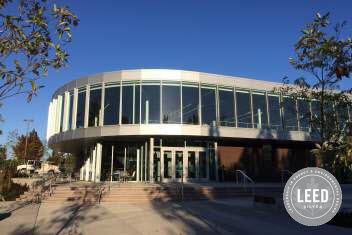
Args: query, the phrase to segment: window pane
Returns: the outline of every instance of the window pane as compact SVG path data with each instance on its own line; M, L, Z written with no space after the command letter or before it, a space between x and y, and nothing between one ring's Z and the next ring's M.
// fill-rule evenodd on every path
M140 85L136 85L135 88L135 124L139 124L140 122Z
M207 176L207 168L206 153L204 152L199 152L199 178L206 178Z
M99 126L100 113L101 107L101 87L97 88L90 90L89 105L89 111L88 126L92 126L96 127Z
M111 87L105 88L105 92L104 111L104 125L111 125L118 124L119 122L119 116L120 96L120 87L118 86L116 87Z
M167 178L171 178L172 176L172 155L171 151L164 151L164 177Z
M298 110L299 114L300 126L302 131L309 131L310 123L310 116L311 114L309 104L307 101L303 100L298 100Z
M195 152L191 151L188 151L188 178L195 178L196 176L196 167Z
M123 86L122 89L122 124L132 124L133 122L133 86Z
M199 88L197 87L193 87L183 86L182 89L182 100L183 108L182 106L183 112L183 123L188 124L199 124L199 110L198 112L199 104Z
M86 91L84 90L85 91L80 91L78 94L77 112L76 127L77 128L82 128L84 127L85 111L85 107Z
M202 109L202 124L215 125L216 125L216 109L215 92L215 88L213 89L203 88L201 89Z
M175 157L176 173L176 178L182 178L183 176L183 152L179 151L176 151Z
M259 94L256 93L252 94L253 104L254 127L259 128L266 127L267 123L267 110L265 94Z
M280 115L280 105L279 96L268 96L269 106L270 123L270 127L276 129L281 129L282 127L282 123Z
M336 110L338 115L338 121L340 129L346 128L345 127L346 124L349 120L348 109L348 105L346 104L340 104L336 106Z
M68 123L68 129L71 130L72 128L72 122L73 110L74 94L71 90L69 97L69 113L68 120L69 118Z
M151 123L160 123L160 86L158 85L142 85L142 122L146 124Z
M252 128L251 108L250 105L250 94L246 92L247 93L241 92L236 92L237 115L238 125L238 127L247 128Z
M63 130L64 120L64 114L65 100L65 96L63 93L62 97L61 110L60 125L60 132L64 131Z
M296 103L294 99L287 97L284 98L285 124L285 128L288 130L298 130L297 120L297 116Z
M180 86L171 86L163 85L162 89L163 98L162 96L163 104L162 102L163 119L163 123L174 123L178 124L181 123L181 114L180 110L181 110L180 90Z
M223 126L235 126L234 107L234 95L233 91L231 91L219 90L219 96L220 120L220 125Z

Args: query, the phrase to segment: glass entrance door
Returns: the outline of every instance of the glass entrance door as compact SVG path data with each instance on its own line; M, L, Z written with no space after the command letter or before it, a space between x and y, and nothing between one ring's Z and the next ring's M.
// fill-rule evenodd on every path
M185 181L183 182L201 181L208 180L209 164L207 158L206 149L202 147L161 147L161 157L160 161L154 158L154 167L159 167L160 162L160 170L161 174L160 180L163 182L178 182ZM156 176L154 180L158 180ZM153 171L156 173L158 171Z

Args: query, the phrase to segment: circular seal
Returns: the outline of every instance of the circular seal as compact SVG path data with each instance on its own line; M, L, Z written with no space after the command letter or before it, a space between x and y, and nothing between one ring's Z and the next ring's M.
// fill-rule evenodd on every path
M318 226L326 223L332 219L336 214L338 212L342 202L342 193L340 185L334 176L324 169L315 167L308 167L310 168L305 168L298 171L291 176L287 182L284 189L283 198L284 204L287 211L292 218L303 225L312 226Z

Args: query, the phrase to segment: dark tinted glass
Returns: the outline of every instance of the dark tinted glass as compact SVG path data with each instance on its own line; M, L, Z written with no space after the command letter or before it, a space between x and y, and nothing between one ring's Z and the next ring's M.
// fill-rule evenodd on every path
M199 116L198 112L199 104L199 88L195 87L191 87L183 86L182 89L182 98L183 108L182 106L183 112L183 123L188 124L199 124Z
M268 96L269 107L270 123L271 128L278 129L282 128L282 123L280 115L280 105L279 96Z
M133 86L123 86L122 89L122 124L132 124L133 122Z
M201 90L202 108L202 124L215 125L216 125L216 108L215 93L215 89L202 88Z
M291 98L285 97L284 100L284 106L285 128L288 130L298 130L297 121L297 115L296 104L295 100Z
M105 88L104 113L104 125L111 125L118 124L119 122L119 116L120 96L120 87L107 87L109 88Z
M303 100L298 100L298 108L299 116L300 126L303 131L309 131L311 115L309 103L307 101Z
M140 122L140 87L141 86L137 85L135 87L135 124L139 124Z
M99 126L100 113L101 107L101 88L96 88L98 89L94 89L90 90L89 103L89 109L88 126Z
M86 91L83 91L78 93L77 113L76 122L76 128L82 128L84 127L85 111L85 107Z
M72 124L73 108L74 96L73 92L70 92L69 99L69 113L68 120L69 118L68 123L68 128L69 130L72 129Z
M162 89L162 96L163 94L162 101L162 110L163 114L162 115L163 119L163 123L174 123L178 124L181 123L181 103L180 90L180 86L173 86L163 85Z
M250 94L248 93L240 92L236 92L237 113L238 127L247 128L252 128L251 110L250 103Z
M219 96L220 120L220 125L223 126L235 126L234 107L234 95L233 91L219 90Z
M148 123L160 123L160 86L156 85L142 85L142 122L147 124Z
M254 93L256 94L252 94L253 104L253 110L254 124L256 128L261 128L266 126L267 124L267 112L266 99L264 94L258 94Z

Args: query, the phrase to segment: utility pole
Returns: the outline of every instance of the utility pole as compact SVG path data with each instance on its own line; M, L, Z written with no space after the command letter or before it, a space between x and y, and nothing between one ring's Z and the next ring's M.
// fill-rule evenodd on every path
M25 149L25 154L24 158L26 162L27 157L27 153L28 137L28 132L30 123L34 121L33 119L24 119L24 121L27 125L26 134Z

